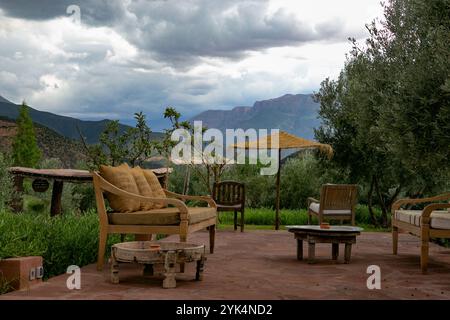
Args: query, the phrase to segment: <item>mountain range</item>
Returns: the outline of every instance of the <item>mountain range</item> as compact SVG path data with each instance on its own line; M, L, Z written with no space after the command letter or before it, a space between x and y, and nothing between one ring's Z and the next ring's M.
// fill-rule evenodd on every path
M207 110L191 118L190 121L199 120L203 121L203 125L209 128L216 128L220 130L242 128L268 129L277 128L308 139L314 139L314 128L319 126L320 122L317 116L319 108L319 104L315 102L311 94L288 94L272 99L257 101L251 106L239 106L229 110ZM77 126L89 144L97 143L100 134L110 120L86 121L37 110L30 107L29 113L34 123L40 127L38 139L49 139L55 142L61 149L66 150L73 148L78 155L80 138ZM14 131L13 124L19 113L20 105L15 104L0 96L0 117L3 121L3 130L8 137ZM45 154L52 155L51 146L47 146L47 142L40 141L42 147L49 150ZM153 136L157 139L162 137L162 133L154 132ZM130 127L120 123L121 132ZM4 141L3 145L8 145L10 142ZM66 162L70 162L68 158Z
M42 125L67 138L75 140L80 140L80 135L77 128L78 127L88 143L90 144L97 143L100 134L110 120L90 121L79 120L75 118L58 115L53 113L36 110L30 107L29 113L34 123ZM0 96L0 117L7 118L15 121L19 114L20 105L15 104ZM120 131L122 132L126 130L129 126L120 124Z
M315 102L311 94L287 94L277 98L255 102L252 106L239 106L229 110L207 110L190 119L191 122L200 120L203 121L203 126L210 128L215 128L220 130L241 128L246 129L252 128L259 129L278 129L309 139L314 139L314 128L319 126L320 122L317 116L320 104Z

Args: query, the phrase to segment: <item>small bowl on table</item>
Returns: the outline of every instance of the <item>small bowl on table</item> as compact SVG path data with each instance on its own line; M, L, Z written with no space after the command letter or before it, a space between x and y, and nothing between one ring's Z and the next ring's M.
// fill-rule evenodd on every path
M330 224L326 222L322 222L320 225L320 229L330 229Z

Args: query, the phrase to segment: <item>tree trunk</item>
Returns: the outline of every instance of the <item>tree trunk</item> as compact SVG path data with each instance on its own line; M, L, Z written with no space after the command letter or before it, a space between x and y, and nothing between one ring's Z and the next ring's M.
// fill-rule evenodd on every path
M392 196L389 200L388 205L387 203L387 208L391 213L391 209L393 204L396 200L401 191L402 187L403 186L399 185Z
M382 225L383 227L387 227L388 225L388 220L386 203L384 198L381 192L379 184L378 179L375 175L374 177L374 184L376 192L378 196L382 212Z
M375 216L373 209L373 204L372 206L373 198L373 192L375 180L375 178L373 175L372 177L369 190L368 193L368 209L371 221L371 222L374 226L378 226L378 222Z

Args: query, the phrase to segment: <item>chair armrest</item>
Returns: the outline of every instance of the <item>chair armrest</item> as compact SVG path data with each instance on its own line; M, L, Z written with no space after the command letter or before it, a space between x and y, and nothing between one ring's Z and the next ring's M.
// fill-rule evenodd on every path
M115 195L129 198L137 201L148 202L152 202L169 205L170 204L174 206L180 210L180 220L188 220L188 210L186 204L182 201L177 199L171 198L161 198L147 197L131 193L121 189L117 187L110 183L102 177L96 173L96 177L98 180L100 189Z
M433 203L435 204L431 204L425 207L422 213L422 218L429 218L432 212L438 209L441 209L450 208L450 203Z
M307 201L308 209L310 205L312 203L320 203L320 201L312 197L308 197Z
M168 191L169 190L163 189L166 195L171 198L175 198L183 200L192 200L203 201L208 203L210 207L216 208L217 206L214 200L209 196L200 196L184 195Z
M441 201L450 199L450 193L446 193L446 194L439 195L434 197L415 199L400 199L395 202L392 206L391 212L393 213L397 210L402 206L406 204L414 204L432 202Z

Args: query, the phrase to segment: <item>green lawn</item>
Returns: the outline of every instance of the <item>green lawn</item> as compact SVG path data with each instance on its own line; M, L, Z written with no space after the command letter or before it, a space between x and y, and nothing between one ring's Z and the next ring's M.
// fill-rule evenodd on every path
M256 209L250 208L245 209L245 230L261 230L259 229L269 230L274 229L275 213L274 209L264 208L260 208ZM304 209L294 210L282 209L280 212L280 221L281 223L280 230L283 230L285 225L303 225L307 224L307 211ZM356 220L358 226L364 229L364 231L388 232L390 229L382 228L377 228L371 225L367 222L366 207L358 206L356 212ZM219 229L233 229L233 212L224 212L219 213L220 223L218 227ZM313 218L313 223L317 224L317 220ZM238 213L238 221L240 221L240 213Z

